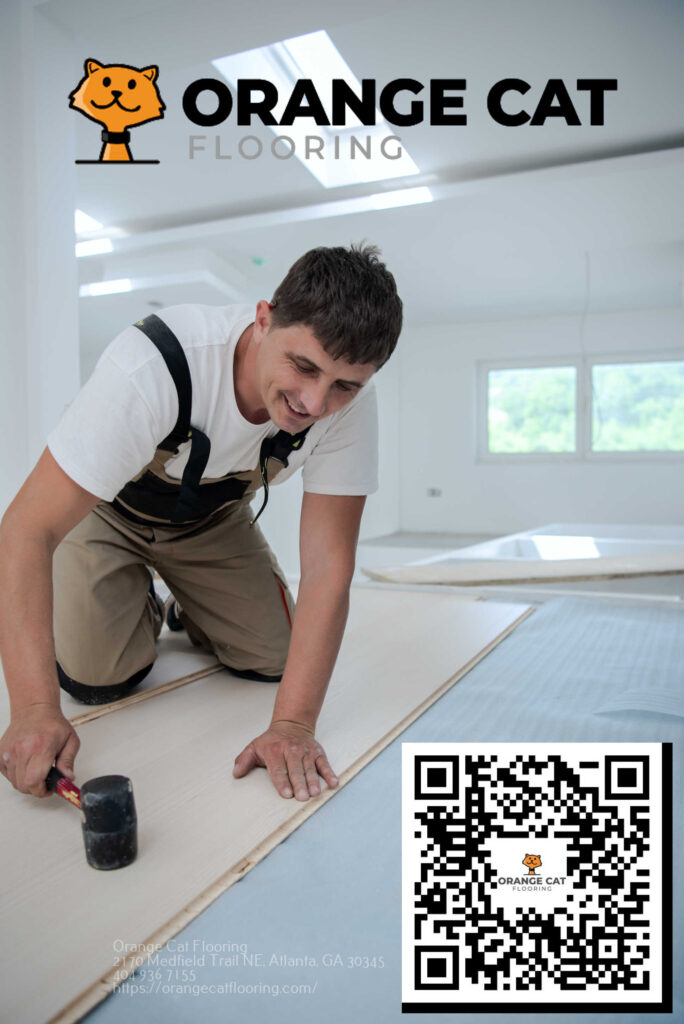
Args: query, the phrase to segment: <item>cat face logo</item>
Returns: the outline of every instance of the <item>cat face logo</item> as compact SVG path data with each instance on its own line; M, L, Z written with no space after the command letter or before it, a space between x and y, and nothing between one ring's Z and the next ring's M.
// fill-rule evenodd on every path
M134 161L128 145L130 138L130 128L161 118L165 107L155 83L158 75L158 67L154 65L141 69L122 64L103 65L89 58L84 64L85 75L76 88L70 95L70 107L80 112L88 118L104 126L101 137L103 143L98 160L78 160L77 163L117 162L126 163L158 163L158 160L142 160Z
M535 875L536 873L535 869L541 866L542 863L540 855L534 855L526 854L522 862L528 869L528 875Z

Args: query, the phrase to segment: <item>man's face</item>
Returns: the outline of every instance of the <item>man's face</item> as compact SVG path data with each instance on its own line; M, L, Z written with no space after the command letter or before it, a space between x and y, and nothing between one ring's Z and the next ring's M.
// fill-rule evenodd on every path
M316 421L330 415L349 404L377 369L373 364L353 364L341 359L334 360L325 350L308 327L300 324L288 327L265 330L259 335L259 349L257 359L258 385L262 401L271 420L281 429L296 434Z

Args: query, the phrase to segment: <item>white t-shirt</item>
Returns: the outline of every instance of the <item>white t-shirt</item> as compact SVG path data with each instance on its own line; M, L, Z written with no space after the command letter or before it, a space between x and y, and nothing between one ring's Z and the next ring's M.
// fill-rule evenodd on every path
M92 375L62 416L60 423L48 437L48 446L57 463L78 485L108 502L151 461L158 444L173 431L178 415L177 392L170 373L155 345L136 326L130 326L116 337L101 356ZM203 431L211 441L211 454L203 477L214 478L257 468L262 439L279 431L275 423L251 424L239 412L234 392L233 365L235 347L242 333L254 320L254 308L245 306L186 305L169 307L157 313L181 342L188 362L192 384L192 425ZM313 424L301 449L288 456L288 466L280 472L272 483L281 483L303 465L304 491L335 495L367 495L377 490L377 413L375 389L370 381L345 408ZM165 464L166 473L180 480L189 455L189 441Z

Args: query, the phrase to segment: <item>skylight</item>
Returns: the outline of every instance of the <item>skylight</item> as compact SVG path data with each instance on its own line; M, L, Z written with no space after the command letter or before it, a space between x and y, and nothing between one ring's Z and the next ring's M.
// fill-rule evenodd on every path
M112 238L124 236L125 232L115 227L104 228L103 224L80 209L75 209L74 214L74 224L76 236L81 236L81 240L75 243L75 253L78 258L113 252Z
M292 126L269 126L275 135L286 136L294 142L294 155L325 188L331 188L414 175L421 172L402 144L393 141L380 148L388 136L396 136L397 132L376 110L376 126L365 126L348 110L344 126L318 126L312 118L296 117ZM358 96L362 86L324 29L263 47L215 59L211 62L234 90L239 79L266 79L278 88L278 103L274 109L275 118L278 122L297 79L311 79L328 117L332 121L331 91L333 79L343 79ZM307 143L307 137L317 136L324 141L318 156L314 151L318 146ZM286 153L292 147L284 142L278 145L278 152Z
M103 224L79 209L74 210L74 224L76 234L81 234L93 231L103 227Z

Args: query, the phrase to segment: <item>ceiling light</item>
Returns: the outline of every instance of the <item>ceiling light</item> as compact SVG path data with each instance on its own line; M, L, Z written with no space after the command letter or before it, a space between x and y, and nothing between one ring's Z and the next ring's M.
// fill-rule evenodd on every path
M77 258L112 252L113 248L110 238L104 237L102 238L89 240L85 241L77 242L75 246L75 251Z
M383 193L377 193L368 197L371 208L379 210L396 207L428 203L433 201L433 197L430 191L427 187L417 187L408 189L391 191Z
M79 297L99 296L118 293L127 292L132 290L131 279L118 279L81 285L79 291Z

